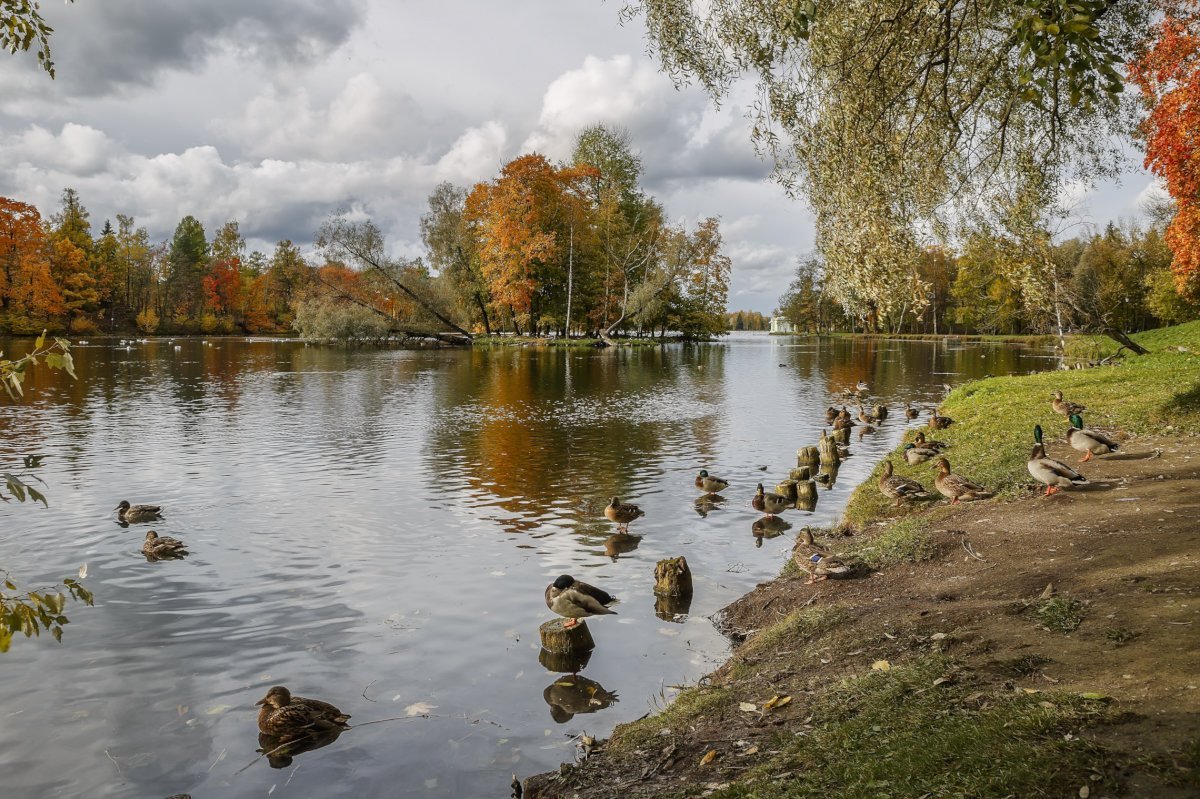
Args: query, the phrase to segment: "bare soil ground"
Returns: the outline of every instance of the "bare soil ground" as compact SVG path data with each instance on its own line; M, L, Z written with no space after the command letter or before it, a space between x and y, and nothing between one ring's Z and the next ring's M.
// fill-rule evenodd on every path
M915 659L941 653L956 665L944 680L969 679L983 703L996 692L1063 692L1104 699L1111 712L1076 732L1104 751L1104 774L1078 775L1079 796L1200 797L1200 488L1200 436L1133 439L1121 452L1081 466L1094 485L1044 498L1034 493L1013 501L992 500L957 506L929 515L936 556L920 563L904 562L854 578L807 584L804 575L786 576L761 585L723 611L716 621L738 644L729 662L700 683L713 701L692 697L687 707L620 728L577 766L527 780L525 797L641 797L722 793L764 762L783 733L803 734L813 704L834 685ZM824 537L817 542L836 554L854 539ZM887 524L886 520L850 533L867 538ZM791 699L766 713L762 703L777 695ZM778 780L800 779L796 774L780 773Z

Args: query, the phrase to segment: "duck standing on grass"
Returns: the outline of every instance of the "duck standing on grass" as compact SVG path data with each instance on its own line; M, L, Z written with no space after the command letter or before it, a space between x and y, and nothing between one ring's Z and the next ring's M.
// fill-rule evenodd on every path
M879 480L879 486L881 493L894 500L893 506L899 506L902 501L917 498L928 497L928 492L920 483L912 479L895 475L893 466L890 460L884 460L882 470Z
M950 417L939 416L937 409L931 409L931 415L927 425L931 429L945 429L955 422Z
M718 494L723 490L729 486L729 482L721 478L710 475L707 470L701 469L695 480L695 486L710 495Z
M935 457L939 454L936 449L919 446L909 443L904 446L903 455L906 461L911 465L922 463Z
M614 496L604 512L607 519L617 524L620 531L628 531L628 525L645 514L638 505L630 503L621 503L618 496Z
M946 442L935 440L927 440L925 436L924 432L918 431L914 439L914 443L917 448L930 449L941 452L949 448L949 446Z
M752 503L753 508L770 516L775 516L793 504L786 496L764 490L763 484L759 483Z
M564 574L560 576L545 589L545 600L547 607L557 614L566 618L563 627L570 628L577 625L579 619L597 615L617 614L607 607L617 601L615 597L602 590Z
M1088 409L1084 406L1063 399L1062 390L1055 390L1052 395L1052 408L1055 412L1067 417L1078 414Z
M1034 430L1035 445L1027 462L1027 469L1034 478L1047 486L1044 496L1048 496L1058 492L1063 487L1082 485L1088 484L1088 480L1071 467L1060 461L1047 457L1042 439L1042 430L1039 424Z
M1118 449L1118 444L1109 437L1098 431L1084 428L1082 417L1078 414L1073 414L1069 417L1071 425L1067 432L1067 440L1069 445L1078 451L1085 453L1080 462L1086 462L1091 460L1093 454L1102 454L1114 452Z
M937 463L938 473L935 478L935 488L944 496L950 499L952 504L958 504L960 500L973 501L992 497L994 493L966 478L952 473L950 465L945 457L939 459Z
M122 500L114 510L117 512L119 521L126 523L134 523L155 521L161 518L161 506L145 504L132 505L127 501Z
M255 705L261 707L258 716L258 725L260 732L285 740L311 735L317 735L330 730L347 728L349 716L328 702L291 695L285 686L274 686Z

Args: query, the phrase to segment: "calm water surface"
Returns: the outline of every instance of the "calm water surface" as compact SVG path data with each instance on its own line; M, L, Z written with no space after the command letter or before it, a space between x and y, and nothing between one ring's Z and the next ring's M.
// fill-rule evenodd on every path
M86 563L96 607L73 606L63 640L18 638L0 660L0 793L6 797L319 796L505 797L511 772L526 776L572 758L576 734L606 735L617 723L641 716L724 660L728 648L708 617L756 584L777 574L791 547L791 537L755 538L754 483L784 479L799 446L816 442L831 394L864 379L894 413L878 432L859 441L813 513L787 512L795 527L836 521L851 490L903 433L902 402L937 402L944 382L1052 367L1045 353L1019 348L924 342L824 340L741 335L717 344L616 351L364 351L242 340L151 342L126 350L105 342L77 348L78 382L41 370L31 379L23 406L0 403L0 468L12 469L26 453L47 456L38 472L51 505L0 505L0 564L27 584L52 583ZM539 662L538 625L552 617L542 601L544 586L565 571L619 594L618 615L590 622L597 647L582 673L604 701L589 703ZM256 757L255 701L274 683L336 703L357 722L406 717L349 731L327 747L272 763ZM109 510L122 499L163 504L166 517L153 528L188 542L192 555L184 561L147 563L138 550L148 525L118 526ZM651 591L655 560L685 554L696 577L689 614L659 618ZM643 506L637 549L617 553L601 510L613 493ZM701 466L732 481L725 505L697 510L692 478ZM21 352L23 342L3 342L4 351Z

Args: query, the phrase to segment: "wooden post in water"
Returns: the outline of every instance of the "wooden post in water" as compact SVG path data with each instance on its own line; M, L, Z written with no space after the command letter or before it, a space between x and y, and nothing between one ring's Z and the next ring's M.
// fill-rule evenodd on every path
M777 484L775 488L775 492L787 498L792 501L795 501L797 494L797 481L790 479Z
M814 511L818 495L816 483L810 480L797 483L796 508L809 511Z
M818 445L819 455L819 462L822 464L831 464L836 465L840 463L840 457L837 449L837 445L833 438L826 437L821 440Z
M850 440L850 434L851 428L843 428L838 430L834 430L831 435L835 442L848 445Z
M659 561L655 568L655 581L654 594L661 596L689 596L693 593L692 576L685 557L680 556Z
M577 654L589 651L594 648L595 643L588 629L585 621L581 620L571 627L564 627L565 619L557 618L541 624L539 630L542 647L549 652L560 654Z
M803 466L807 465L811 467L817 466L820 462L820 454L817 447L813 446L807 446L798 450L797 457L798 466Z
M810 480L812 476L812 468L809 466L799 466L791 470L789 474L789 479L797 482Z

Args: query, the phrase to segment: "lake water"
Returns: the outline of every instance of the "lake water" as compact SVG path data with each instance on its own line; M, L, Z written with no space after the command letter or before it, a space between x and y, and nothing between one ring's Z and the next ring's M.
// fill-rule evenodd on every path
M573 758L576 734L606 735L616 723L640 717L720 663L729 648L708 617L780 569L791 548L790 534L766 539L754 536L753 486L785 479L799 446L815 443L833 394L864 379L893 412L877 433L861 438L813 513L788 511L793 528L835 522L851 490L904 433L903 401L931 404L943 396L943 382L1053 367L1046 353L1022 348L940 342L817 340L744 334L713 344L573 352L518 348L466 351L348 350L294 342L165 340L123 348L98 342L75 349L79 381L39 369L21 406L0 400L0 472L15 469L27 453L46 456L36 473L51 505L0 505L0 564L26 585L51 584L86 564L96 606L71 605L63 640L18 638L0 660L0 794L7 797L318 796L502 797L514 772L523 777ZM542 601L544 586L565 571L620 595L618 614L589 622L597 646L583 672L595 702L539 663L538 625L553 617ZM259 758L254 704L273 683L335 703L357 722L405 718L351 730L326 747L273 762ZM139 552L148 524L120 527L110 510L122 499L163 504L165 519L152 528L188 542L187 560L148 563ZM694 572L695 596L687 616L655 615L654 562L682 553ZM616 553L602 509L614 493L647 511L630 532L643 536L635 550ZM693 476L702 466L732 482L725 505L697 510ZM0 348L19 353L28 342L2 342Z

